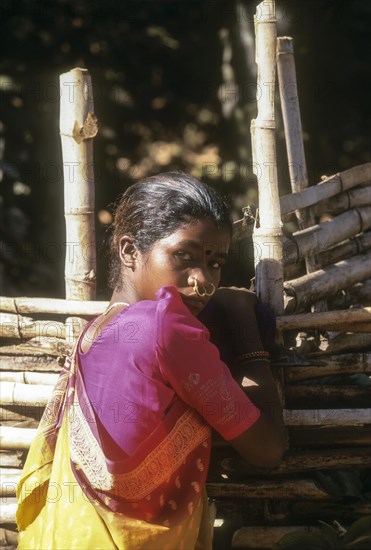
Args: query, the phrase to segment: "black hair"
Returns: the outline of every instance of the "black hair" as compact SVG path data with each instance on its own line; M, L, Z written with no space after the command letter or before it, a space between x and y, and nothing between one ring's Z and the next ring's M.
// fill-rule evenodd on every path
M201 219L208 219L214 222L217 227L228 226L232 235L233 228L230 216L229 208L224 198L211 187L182 172L167 172L143 179L132 185L123 193L116 206L114 214L114 220L110 229L111 235L109 244L110 264L108 280L109 286L113 289L120 284L121 268L118 251L120 236L127 235L132 237L137 248L143 254L149 251L155 242L170 235L183 225Z

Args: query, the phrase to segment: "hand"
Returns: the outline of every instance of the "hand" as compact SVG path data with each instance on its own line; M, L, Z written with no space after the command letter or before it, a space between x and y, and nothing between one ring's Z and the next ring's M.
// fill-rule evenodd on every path
M257 299L255 294L244 288L230 287L220 287L216 292L204 310L198 317L207 327L211 334L211 340L219 349L222 357L225 362L230 363L233 358L242 354L263 349L256 315Z

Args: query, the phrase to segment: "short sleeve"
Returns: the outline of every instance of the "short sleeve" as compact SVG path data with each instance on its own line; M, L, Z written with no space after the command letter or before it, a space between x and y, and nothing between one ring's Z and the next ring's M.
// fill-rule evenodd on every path
M184 304L177 290L172 287L165 287L159 297L157 312L157 326L158 330L157 356L160 370L166 382L170 384L181 399L200 413L207 422L227 440L233 439L242 433L258 420L261 412L248 398L232 376L227 366L220 358L218 349L210 342L208 330L188 309Z

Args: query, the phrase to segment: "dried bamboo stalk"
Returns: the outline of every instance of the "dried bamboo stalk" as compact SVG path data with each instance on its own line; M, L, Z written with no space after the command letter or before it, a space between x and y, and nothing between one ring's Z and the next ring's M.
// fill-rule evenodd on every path
M36 435L37 430L35 429L20 428L14 427L6 427L0 426L0 447L4 450L28 450L32 442Z
M262 473L272 475L283 475L306 472L311 470L340 469L359 467L366 467L371 464L371 448L364 448L360 447L355 449L334 449L318 451L292 452L285 453L284 457L275 468L267 469L262 469L251 466L245 461L238 457L228 458L222 459L220 464L221 470L227 474L243 477L258 475Z
M94 206L93 139L98 131L97 123L94 112L92 86L90 75L86 69L76 68L60 76L61 99L60 104L60 130L62 146L64 177L64 188L67 250L65 268L66 299L91 300L95 298L96 278L96 256ZM80 318L66 320L67 336L70 342L74 342L85 324Z
M277 166L275 136L275 116L274 109L276 18L274 1L263 1L257 7L257 11L254 18L256 41L256 61L258 70L257 85L257 101L258 115L251 123L251 132L254 169L258 181L259 199L259 228L256 224L253 237L256 253L254 258L256 278L256 291L259 298L263 303L269 303L277 314L283 313L283 291L282 238L281 221L277 177Z
M333 218L331 221L324 222L304 230L295 232L291 237L291 239L287 239L284 246L285 256L284 263L297 262L305 256L315 255L330 249L339 243L371 228L371 206L350 210ZM291 240L295 242L295 246L290 242Z
M1 404L0 407L0 421L1 425L6 427L23 426L26 421L27 425L27 428L37 428L42 416L44 409L44 407L33 405L29 406L22 404L11 405Z
M323 448L340 447L371 446L371 428L369 425L365 426L348 426L326 427L319 427L319 425L314 425L310 426L294 426L287 428L289 434L290 448L293 449L297 448L301 449L303 448L307 449L314 448L318 449Z
M20 372L14 371L0 371L0 383L6 382L10 382L26 384L31 385L49 385L54 386L58 379L58 374L50 373L45 373L21 371Z
M25 340L33 338L37 338L41 341L47 341L53 338L65 338L66 332L64 324L56 321L36 321L31 318L9 313L0 312L0 338Z
M253 526L243 527L234 532L231 545L231 549L236 548L252 549L256 550L261 548L264 549L273 548L273 545L279 541L285 535L299 531L307 533L318 533L320 532L319 528L308 525L282 526L268 526Z
M293 520L301 520L308 521L312 519L317 522L319 517L320 519L333 521L334 516L339 521L345 520L346 522L350 522L360 518L360 517L371 516L371 502L354 502L350 503L338 502L308 502L298 501L291 506L292 516Z
M257 481L249 481L245 483L207 483L206 485L209 498L224 498L267 499L278 500L282 499L293 500L300 498L302 500L310 499L323 500L332 500L332 497L317 485L313 480L307 479L284 480L276 481L271 480Z
M297 210L307 208L354 187L362 184L371 182L371 161L336 174L325 179L319 184L310 187L300 192L284 196L280 198L281 214L284 216Z
M331 198L331 200L323 201L313 207L313 212L315 216L320 216L325 213L335 214L354 208L370 205L371 199L371 185L366 185L368 186L349 190Z
M48 355L42 356L38 353L34 355L23 355L9 354L5 352L0 352L0 373L2 370L9 371L19 371L42 372L60 372L61 365L58 361L58 358Z
M326 312L311 313L307 313L292 315L281 316L277 318L277 328L280 330L291 330L299 327L303 330L308 329L328 329L329 325L335 326L347 324L347 325L351 325L354 323L364 323L369 324L371 321L371 307L365 307L363 308L359 308Z
M288 314L301 310L322 298L332 296L341 290L368 278L371 271L371 253L369 252L336 263L332 266L326 267L318 271L290 281L285 282L284 289L287 296L285 306L285 312Z
M26 384L10 382L2 382L1 387L1 401L2 405L17 405L36 406L41 407L46 406L52 394L53 389L53 385Z
M11 298L0 296L0 311L21 314L32 314L36 313L57 314L75 316L86 316L93 317L101 314L108 307L108 302L96 301L88 301L70 300L47 298L33 298L23 297Z
M354 408L352 409L332 409L294 410L284 409L284 421L286 427L303 426L315 426L323 428L328 427L364 426L371 424L371 409Z

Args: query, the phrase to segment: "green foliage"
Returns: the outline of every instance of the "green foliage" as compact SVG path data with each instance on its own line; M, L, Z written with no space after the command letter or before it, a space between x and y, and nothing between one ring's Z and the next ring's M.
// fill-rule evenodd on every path
M319 521L320 527L320 532L316 533L301 531L292 532L286 535L274 545L272 550L288 549L313 550L342 550L361 549L368 550L371 546L371 515L357 520L346 531L336 520L332 526L322 521Z

